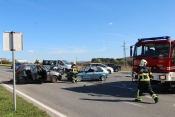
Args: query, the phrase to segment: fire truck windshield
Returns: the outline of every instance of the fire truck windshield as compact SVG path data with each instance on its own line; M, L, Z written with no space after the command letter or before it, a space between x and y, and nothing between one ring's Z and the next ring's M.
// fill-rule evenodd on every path
M134 57L167 57L169 56L170 44L171 43L165 42L152 42L148 43L143 43L145 44L137 43L135 46L134 53Z

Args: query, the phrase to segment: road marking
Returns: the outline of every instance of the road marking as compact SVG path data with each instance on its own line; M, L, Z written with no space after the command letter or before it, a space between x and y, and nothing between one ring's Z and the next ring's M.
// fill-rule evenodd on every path
M60 117L66 117L68 116L64 115L61 113L49 107L38 101L23 93L17 90L16 91L16 92L29 99L37 104L50 111ZM13 89L13 88L7 85L2 82L0 82L0 84L1 84L11 89L12 91Z
M129 102L123 102L125 103L137 106L144 107L144 106L137 104Z
M175 107L175 104L174 105Z

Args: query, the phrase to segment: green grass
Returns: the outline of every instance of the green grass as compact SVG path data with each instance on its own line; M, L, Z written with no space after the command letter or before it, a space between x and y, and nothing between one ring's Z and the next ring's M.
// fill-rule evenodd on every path
M22 98L17 95L16 98L16 111L14 110L13 93L12 93L6 89L2 86L0 84L0 117L50 117L45 111L41 110L37 107L33 105L34 104L28 102Z
M0 66L9 66L10 68L11 64L0 64Z

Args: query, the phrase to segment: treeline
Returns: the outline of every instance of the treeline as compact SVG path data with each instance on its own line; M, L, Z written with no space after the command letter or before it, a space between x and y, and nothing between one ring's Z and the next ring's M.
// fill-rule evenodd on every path
M126 59L120 58L115 59L113 58L92 58L91 61L93 63L104 63L102 64L109 63L113 63L121 65L127 65L131 66L132 64L132 59L130 58L124 58Z
M82 63L77 63L78 65L82 65L90 63L104 63L102 64L109 63L113 63L124 66L131 66L132 64L132 59L128 57L128 58L125 59L121 58L113 59L115 58L92 58L91 61L87 62L82 62L84 63L80 62Z
M9 60L2 60L1 59L0 64L11 64L13 63ZM15 59L15 63L18 63L17 59L16 61Z

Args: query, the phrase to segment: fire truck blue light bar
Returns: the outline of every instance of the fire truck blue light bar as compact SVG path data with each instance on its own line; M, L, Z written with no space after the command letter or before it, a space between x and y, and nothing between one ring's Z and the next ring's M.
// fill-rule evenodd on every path
M137 40L139 41L143 41L156 40L169 39L171 37L169 36L161 36L163 37L158 37L146 38L141 38Z

